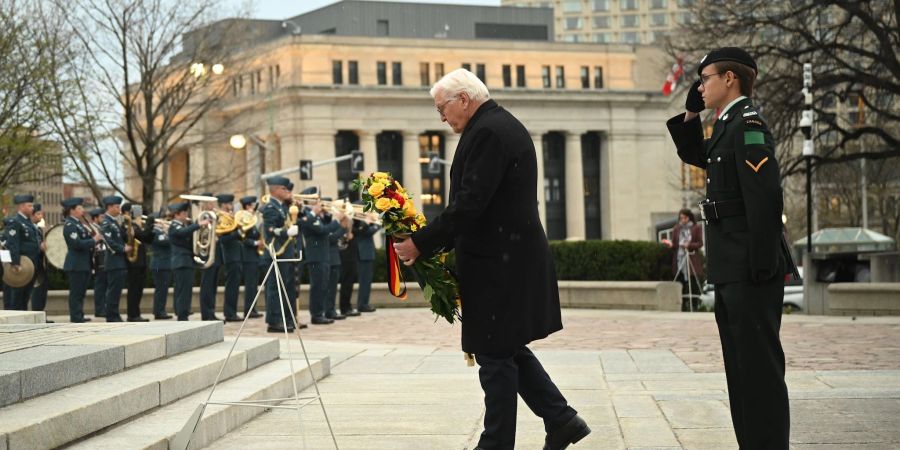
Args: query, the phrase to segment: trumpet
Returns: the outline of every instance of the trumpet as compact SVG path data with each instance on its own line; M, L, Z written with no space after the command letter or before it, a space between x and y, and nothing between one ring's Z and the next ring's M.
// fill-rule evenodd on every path
M352 207L353 211L351 215L352 219L372 223L382 227L382 221L381 217L377 214L364 211L364 205L357 205L353 204Z

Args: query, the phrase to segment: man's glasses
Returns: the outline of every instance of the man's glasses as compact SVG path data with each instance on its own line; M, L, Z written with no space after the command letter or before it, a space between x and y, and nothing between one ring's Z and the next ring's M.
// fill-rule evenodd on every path
M442 117L444 113L443 111L446 105L451 102L458 99L458 97L454 97L445 101L438 106L436 108L437 111Z
M719 73L714 73L705 75L701 75L700 80L702 85L706 86L705 85L707 82L711 77L724 74L726 72L717 72Z

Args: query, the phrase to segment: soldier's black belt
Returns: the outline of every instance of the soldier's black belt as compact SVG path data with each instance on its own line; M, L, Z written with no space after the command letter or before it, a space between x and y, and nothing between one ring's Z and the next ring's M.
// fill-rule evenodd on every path
M735 200L715 201L704 201L699 203L702 220L707 222L729 217L741 216L745 215L744 201L736 198Z

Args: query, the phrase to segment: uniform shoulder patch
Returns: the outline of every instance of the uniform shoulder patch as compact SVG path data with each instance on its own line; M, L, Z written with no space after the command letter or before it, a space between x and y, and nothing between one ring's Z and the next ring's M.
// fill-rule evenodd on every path
M78 238L78 234L75 232L73 232L69 234L70 239L76 239Z
M765 144L765 136L762 131L752 130L744 131L744 145L748 145Z

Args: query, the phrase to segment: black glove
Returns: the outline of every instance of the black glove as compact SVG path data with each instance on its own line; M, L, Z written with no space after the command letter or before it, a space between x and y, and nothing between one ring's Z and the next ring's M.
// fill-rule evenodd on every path
M695 113L700 113L706 108L701 93L697 90L701 84L700 80L698 80L692 84L688 91L685 103L686 110Z

